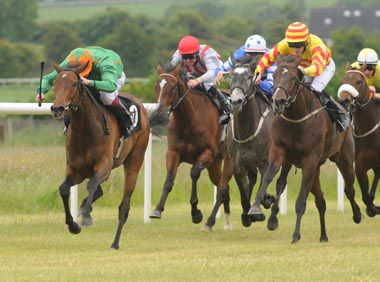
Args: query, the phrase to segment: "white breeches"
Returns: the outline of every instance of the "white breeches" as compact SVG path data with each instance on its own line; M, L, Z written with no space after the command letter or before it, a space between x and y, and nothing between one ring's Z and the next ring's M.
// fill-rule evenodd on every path
M118 95L120 89L124 86L126 81L126 77L124 72L122 72L121 77L118 79L117 84L118 84L117 88L114 92L108 93L110 92L100 92L100 99L104 105L111 105L112 103Z
M316 77L305 76L305 81L307 82L311 82L312 80L311 87L312 88L317 91L320 92L325 89L327 85L334 75L335 71L335 64L332 58L331 58L329 63L324 69L320 75Z

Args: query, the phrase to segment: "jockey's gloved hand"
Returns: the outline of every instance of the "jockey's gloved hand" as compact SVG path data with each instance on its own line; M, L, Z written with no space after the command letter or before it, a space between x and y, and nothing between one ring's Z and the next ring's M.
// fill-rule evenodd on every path
M45 98L45 93L41 92L41 95L38 93L35 98L35 100L37 103L41 103Z

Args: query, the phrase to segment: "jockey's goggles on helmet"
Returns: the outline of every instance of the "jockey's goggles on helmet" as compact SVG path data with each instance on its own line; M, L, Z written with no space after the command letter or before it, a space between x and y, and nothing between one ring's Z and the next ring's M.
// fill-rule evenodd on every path
M376 65L368 64L367 64L365 68L365 70L367 70L372 71L376 69ZM361 66L363 66L362 64Z
M256 57L257 55L261 55L260 56L264 54L266 52L245 52L252 57Z
M197 54L198 53L195 53L191 54L182 54L181 56L183 60L191 60L195 58Z
M305 41L301 42L288 42L288 46L291 48L300 48L305 46Z

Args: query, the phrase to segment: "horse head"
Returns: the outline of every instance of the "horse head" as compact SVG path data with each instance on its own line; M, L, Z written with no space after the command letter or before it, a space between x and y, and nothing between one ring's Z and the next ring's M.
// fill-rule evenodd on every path
M363 72L363 66L359 69L352 68L350 67L346 67L346 71L341 81L341 85L338 90L338 98L342 101L349 101L352 108L353 107L357 106L362 107L367 105L371 101L370 97L369 88L367 84L365 76Z
M277 68L274 74L274 89L275 89L273 97L274 107L275 113L282 114L286 108L290 106L295 101L297 97L299 84L302 84L300 77L300 71L298 68L301 59L294 56L289 55L285 56L279 56L277 63Z
M255 93L255 88L256 86L253 80L253 73L256 67L259 58L244 57L238 61L233 58L233 55L231 55L232 61L234 65L232 69L230 74L231 78L230 86L231 92L231 101L233 108L238 108L236 109L241 110L243 105L248 101L249 97Z
M54 96L55 98L51 107L51 111L54 118L58 119L62 118L64 112L70 110L70 109L77 110L79 106L79 100L81 89L84 86L80 79L80 74L79 76L81 66L70 66L67 68L61 68L57 65L54 65L54 67L58 73L58 74L54 82Z
M183 68L181 64L173 65L169 63L163 67L159 63L157 67L158 79L156 86L156 93L158 97L158 105L160 111L174 110L175 107L180 103L180 99L182 94L185 90L185 73Z

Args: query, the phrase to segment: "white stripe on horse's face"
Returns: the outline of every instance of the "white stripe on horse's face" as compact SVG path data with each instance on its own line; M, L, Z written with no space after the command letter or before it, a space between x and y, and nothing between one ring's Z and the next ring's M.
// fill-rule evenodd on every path
M159 96L158 103L160 103L161 95L164 87L167 83L166 79L162 79L159 85L160 85L160 92Z
M248 69L243 67L236 67L233 71L234 73L239 74L243 74L243 73L248 71Z
M67 75L68 74L63 74L62 77L63 80Z

